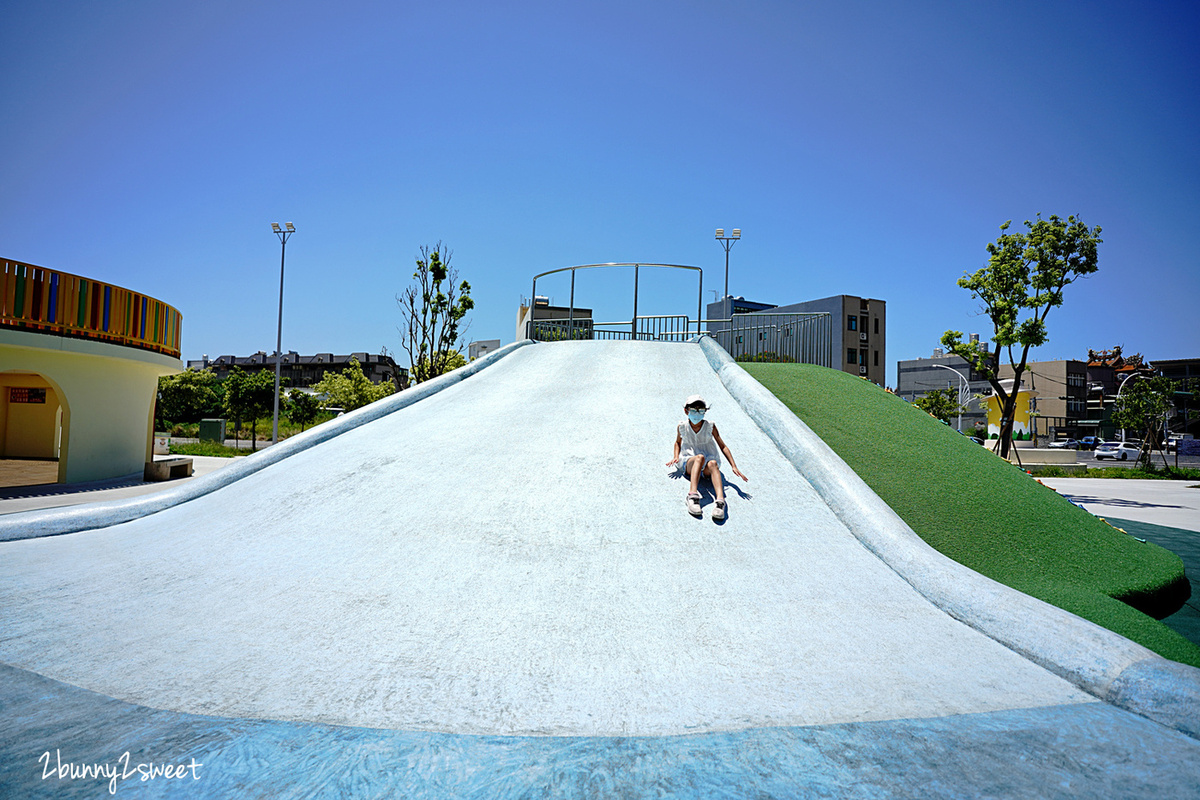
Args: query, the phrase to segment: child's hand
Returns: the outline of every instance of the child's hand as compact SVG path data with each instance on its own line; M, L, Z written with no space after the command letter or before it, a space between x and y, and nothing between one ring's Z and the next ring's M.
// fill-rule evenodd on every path
M669 467L672 466L677 465L677 464L679 460L678 458L674 458L670 460L664 465Z
M745 481L750 480L737 468L733 466L732 471L739 477Z

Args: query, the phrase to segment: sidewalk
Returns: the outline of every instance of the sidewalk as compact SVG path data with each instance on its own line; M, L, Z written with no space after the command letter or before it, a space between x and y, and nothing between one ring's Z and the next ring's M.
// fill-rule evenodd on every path
M1131 535L1141 538L1172 551L1181 558L1192 589L1191 598L1174 614L1163 619L1164 623L1191 641L1200 644L1200 488L1192 488L1195 482L1183 481L1068 478L1054 478L1041 480L1067 497L1082 504L1089 512L1105 518Z
M33 510L107 501L148 494L171 488L229 465L237 459L231 458L204 456L189 456L193 461L193 477L156 482L147 482L139 475L75 484L45 484L0 488L0 515ZM157 461L168 456L156 456Z
M1100 478L1042 478L1042 483L1054 489L1064 496L1084 506L1090 512L1100 517L1130 520L1200 532L1200 488L1190 488L1199 485L1194 481L1147 480Z

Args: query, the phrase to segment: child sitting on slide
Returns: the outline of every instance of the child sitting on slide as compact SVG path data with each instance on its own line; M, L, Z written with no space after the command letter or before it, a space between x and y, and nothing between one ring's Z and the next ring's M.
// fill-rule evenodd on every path
M698 488L701 475L708 475L715 489L716 501L712 514L713 519L719 521L726 517L726 502L722 475L720 471L720 453L727 458L732 472L743 480L748 481L745 475L738 469L730 451L713 423L704 419L709 406L700 395L693 395L687 398L684 408L687 419L679 423L674 448L674 457L666 465L689 477L690 485L686 500L687 511L698 518L702 515Z

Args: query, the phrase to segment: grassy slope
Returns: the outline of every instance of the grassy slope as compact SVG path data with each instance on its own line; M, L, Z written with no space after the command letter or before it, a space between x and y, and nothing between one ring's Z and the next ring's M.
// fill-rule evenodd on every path
M1186 584L1181 560L1169 551L1124 535L910 404L853 375L816 366L788 364L743 364L746 370L788 406L872 487L925 541L944 554L993 579L1065 609L1123 635L1168 658L1200 667L1200 647L1129 604L1151 609Z

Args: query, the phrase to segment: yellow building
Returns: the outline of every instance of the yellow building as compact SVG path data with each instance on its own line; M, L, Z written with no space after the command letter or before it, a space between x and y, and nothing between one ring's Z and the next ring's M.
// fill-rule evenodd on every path
M154 409L159 376L180 372L180 313L165 303L127 289L12 260L0 260L0 458L58 460L58 482L81 482L141 473L152 457Z
M1036 400L1038 392L1024 388L1024 381L1022 387L1017 396L1015 408L1013 433L1014 437L1027 438L1034 429L1031 420L1031 414L1036 414ZM1001 429L1001 413L999 396L994 393L987 400L987 415L988 435L989 439L994 435L998 437ZM1004 389L1011 394L1013 382L1011 378L1000 382Z

